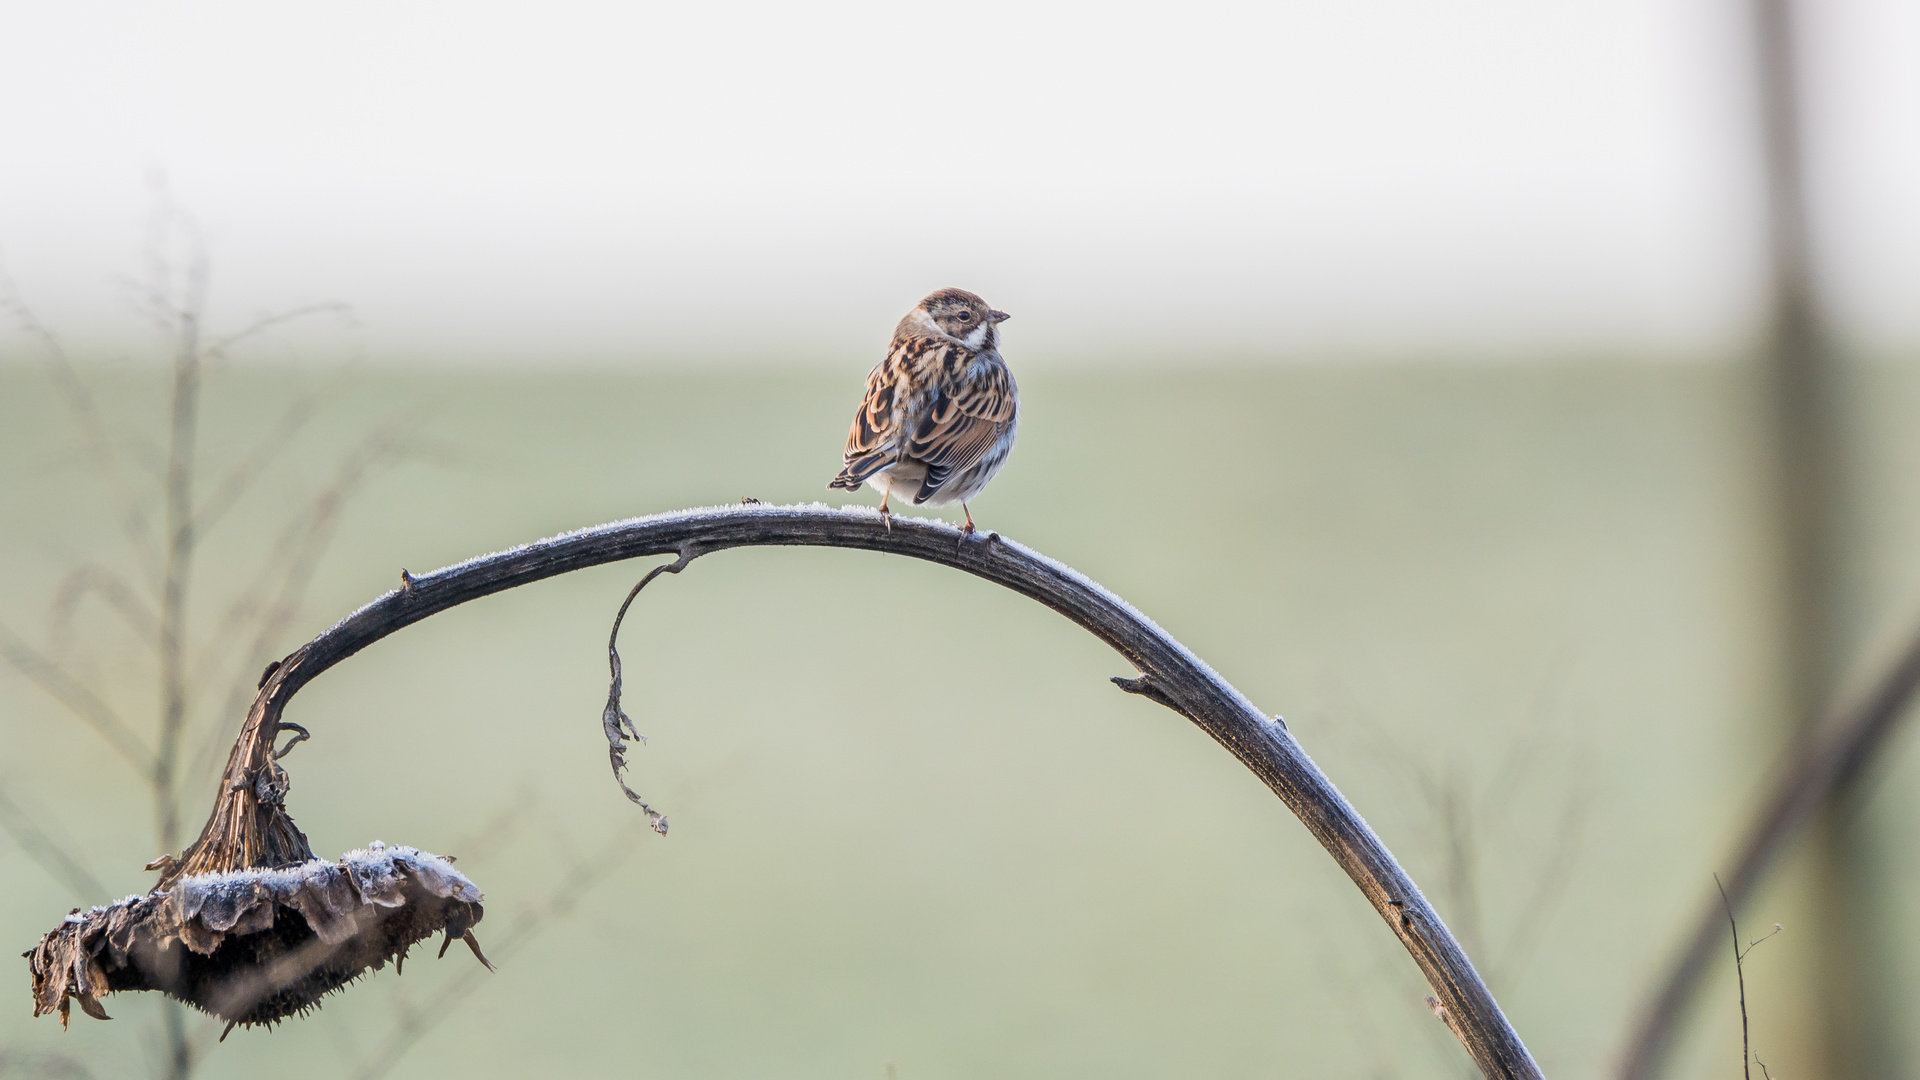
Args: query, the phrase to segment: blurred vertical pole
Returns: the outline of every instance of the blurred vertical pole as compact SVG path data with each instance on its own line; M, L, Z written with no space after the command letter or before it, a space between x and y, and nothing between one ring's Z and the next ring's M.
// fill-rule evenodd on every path
M1765 180L1770 296L1763 359L1771 453L1782 546L1784 673L1791 716L1803 731L1813 724L1837 687L1842 637L1840 561L1846 470L1839 359L1816 293L1808 209L1803 94L1793 0L1751 0ZM1815 962L1814 986L1821 1011L1822 1073L1834 1080L1889 1080L1902 1075L1892 1049L1885 997L1871 991L1875 931L1870 894L1871 851L1856 792L1842 791L1826 805L1810 833Z
M1751 0L1753 7L1767 218L1769 296L1761 359L1765 396L1767 449L1780 528L1784 632L1782 639L1790 712L1796 723L1809 723L1824 702L1833 667L1832 631L1838 427L1833 362L1814 293L1790 0Z

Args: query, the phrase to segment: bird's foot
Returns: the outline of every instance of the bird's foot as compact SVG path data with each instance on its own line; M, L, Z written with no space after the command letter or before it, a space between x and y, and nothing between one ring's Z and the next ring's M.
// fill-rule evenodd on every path
M963 505L963 511L967 517L962 532L969 536L976 534L976 528L969 510L964 502Z

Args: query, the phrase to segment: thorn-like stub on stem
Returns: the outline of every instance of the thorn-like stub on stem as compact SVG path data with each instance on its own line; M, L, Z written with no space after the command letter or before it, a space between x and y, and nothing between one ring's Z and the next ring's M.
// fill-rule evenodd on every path
M1117 686L1128 693L1145 697L1186 716L1186 711L1175 700L1149 673L1136 677L1112 677L1111 681Z
M1404 900L1396 898L1389 898L1386 903L1397 915L1399 924L1402 928L1411 930L1413 923L1412 917L1408 910L1408 906Z

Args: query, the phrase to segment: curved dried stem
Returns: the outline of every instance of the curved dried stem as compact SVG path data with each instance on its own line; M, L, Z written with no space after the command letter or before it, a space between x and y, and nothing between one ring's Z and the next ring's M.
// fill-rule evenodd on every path
M467 601L568 572L636 557L675 554L680 560L653 573L681 567L698 554L751 546L826 546L903 555L962 570L1034 600L1058 612L1116 650L1140 673L1119 683L1186 716L1222 745L1282 799L1348 875L1423 972L1446 1021L1485 1077L1540 1078L1541 1072L1458 943L1390 852L1278 720L1262 712L1197 657L1121 599L1071 568L989 532L969 536L944 522L895 518L888 522L873 510L753 504L682 511L628 520L555 537L403 580L402 586L355 612L295 652L268 674L230 758L226 778L206 829L167 874L219 871L237 857L258 866L305 851L305 842L278 806L285 779L271 759L272 738L287 702L308 681L389 634Z

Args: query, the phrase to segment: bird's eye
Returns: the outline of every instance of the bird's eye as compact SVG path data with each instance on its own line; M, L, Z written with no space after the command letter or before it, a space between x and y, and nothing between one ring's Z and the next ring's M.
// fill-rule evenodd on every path
M973 317L971 312L962 310L964 311L959 312L956 317L961 321L970 321Z

